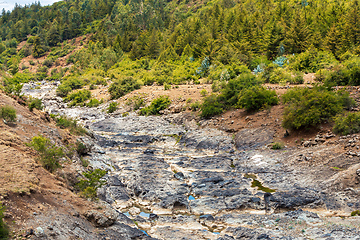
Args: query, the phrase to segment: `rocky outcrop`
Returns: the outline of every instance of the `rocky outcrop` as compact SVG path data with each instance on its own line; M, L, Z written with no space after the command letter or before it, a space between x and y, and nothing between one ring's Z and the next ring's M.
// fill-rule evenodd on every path
M235 139L236 148L240 150L255 149L257 149L267 145L271 143L273 139L274 133L273 131L268 128L264 127L260 127L262 128L251 128L241 130L236 134Z

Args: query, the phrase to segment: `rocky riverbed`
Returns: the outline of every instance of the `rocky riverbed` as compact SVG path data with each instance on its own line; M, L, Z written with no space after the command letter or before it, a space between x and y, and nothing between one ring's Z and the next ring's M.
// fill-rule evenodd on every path
M236 133L230 133L206 126L206 121L200 124L197 118L188 113L169 114L162 116L137 116L134 112L124 118L119 114L108 115L103 111L107 104L94 108L67 108L65 103L54 95L57 84L44 83L37 89L29 84L24 87L24 93L42 98L47 111L77 118L91 132L93 137L83 137L82 140L89 150L86 157L92 167L109 170L106 176L107 184L98 191L99 199L112 208L114 222L100 226L105 239L255 239L360 239L360 220L358 216L350 217L351 212L360 208L359 187L360 163L357 151L343 151L344 147L357 141L357 136L348 136L338 140L331 133L323 134L299 147L289 147L279 150L272 150L268 146L273 140L274 132L265 126L260 128L246 128ZM329 163L344 161L344 169L337 171L329 169ZM118 229L133 229L124 234Z

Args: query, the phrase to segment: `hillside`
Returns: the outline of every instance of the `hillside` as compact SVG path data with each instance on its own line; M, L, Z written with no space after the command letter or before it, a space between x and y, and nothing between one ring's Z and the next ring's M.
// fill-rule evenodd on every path
M17 7L11 12L2 12L0 16L0 177L0 239L309 239L357 239L360 234L360 153L359 149L360 119L360 56L359 1L327 0L275 1L234 0L172 1L67 0L43 7L38 3Z

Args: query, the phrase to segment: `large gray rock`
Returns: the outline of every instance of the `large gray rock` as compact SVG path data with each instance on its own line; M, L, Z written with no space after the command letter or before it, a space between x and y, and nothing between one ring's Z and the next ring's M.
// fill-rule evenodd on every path
M238 132L235 137L235 140L236 148L240 150L253 149L257 149L265 146L269 144L273 141L274 132L268 128L264 127L260 127L262 128L247 129L243 129Z
M113 224L114 224L118 217L119 213L115 210L111 208L107 208L103 211L94 210L90 210L84 213L84 215L88 220L94 224L99 227L107 227L112 225Z

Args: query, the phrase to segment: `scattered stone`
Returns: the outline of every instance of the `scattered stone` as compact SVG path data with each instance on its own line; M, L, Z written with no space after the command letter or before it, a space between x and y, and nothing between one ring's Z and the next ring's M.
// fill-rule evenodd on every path
M144 154L154 154L155 152L155 150L151 149L146 149L144 152Z
M91 210L86 212L84 215L88 220L94 224L99 227L106 227L110 226L115 223L116 220L119 214L116 211L116 210L109 208L106 209L106 210L102 212L95 210Z
M149 218L149 220L153 221L158 219L159 217L159 216L153 213L150 213Z
M141 210L140 209L136 207L131 207L133 208L130 208L128 212L132 215L135 216L140 214Z
M201 221L202 220L213 221L216 219L210 214L205 214L207 215L202 215L199 217Z
M45 237L46 236L44 231L41 227L37 227L34 232L34 235L37 237Z
M183 173L182 172L178 172L174 174L174 176L177 180L182 181L186 178L185 177Z

